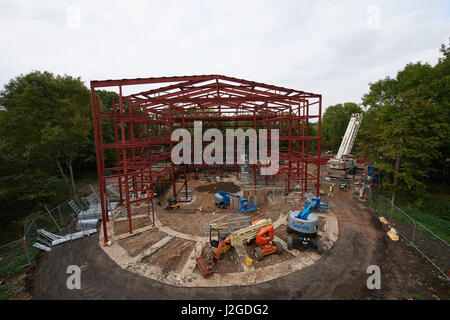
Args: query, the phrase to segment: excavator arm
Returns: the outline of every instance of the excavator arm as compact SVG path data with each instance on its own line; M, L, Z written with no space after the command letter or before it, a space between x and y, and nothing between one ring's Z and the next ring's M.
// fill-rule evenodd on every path
M216 263L217 262L219 261L222 254L223 249L225 245L231 245L231 240L229 236L224 239L220 241L219 242L215 256Z

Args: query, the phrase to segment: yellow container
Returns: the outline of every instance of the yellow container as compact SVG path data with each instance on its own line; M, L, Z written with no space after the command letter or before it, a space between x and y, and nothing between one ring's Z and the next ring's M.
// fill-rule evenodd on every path
M253 262L253 260L249 257L247 257L245 262L248 267L251 267Z

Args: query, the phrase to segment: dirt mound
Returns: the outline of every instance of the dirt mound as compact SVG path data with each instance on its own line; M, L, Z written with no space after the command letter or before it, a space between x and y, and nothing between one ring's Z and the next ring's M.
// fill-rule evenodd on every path
M219 191L224 191L232 193L235 193L241 190L241 188L233 183L231 182L219 182L217 183L213 183L196 187L195 190L201 192L207 192L210 194L214 194L218 192Z

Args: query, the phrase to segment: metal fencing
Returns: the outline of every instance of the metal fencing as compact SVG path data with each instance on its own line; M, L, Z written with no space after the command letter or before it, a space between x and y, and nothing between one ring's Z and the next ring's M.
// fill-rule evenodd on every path
M25 248L25 243L22 238L4 245L0 246L0 280L5 278L7 275L19 272L29 265L31 260Z
M76 201L74 198L63 203L52 209L45 208L45 213L33 219L28 226L24 234L23 240L25 244L25 248L28 252L31 262L36 257L40 250L40 249L33 246L36 243L42 243L45 245L48 240L43 237L39 232L39 230L44 230L61 236L66 233L71 233L75 230L74 226L71 226L69 222L74 218L76 218L77 214L70 205L70 201ZM49 248L51 245L49 242L48 244Z
M73 219L78 217L78 213L74 210L73 206L76 205L82 210L88 210L90 204L83 199L79 200L80 197L75 197L51 209L44 206L44 213L33 218L28 224L22 238L12 242L0 246L0 279L7 277L7 275L17 273L21 271L33 262L41 250L34 245L37 243L44 244L49 241L43 237L39 230L43 230L61 236L85 229L83 225L79 226L71 223ZM91 188L94 194L94 190Z
M385 218L391 227L395 228L398 234L406 240L434 266L442 275L449 282L450 266L450 245L445 241L425 226L414 219L403 210L392 204L390 200L381 195L371 204L377 213Z

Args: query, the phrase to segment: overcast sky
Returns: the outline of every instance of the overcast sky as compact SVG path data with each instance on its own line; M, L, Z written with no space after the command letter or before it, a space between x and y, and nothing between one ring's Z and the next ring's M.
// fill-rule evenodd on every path
M0 0L0 87L13 77L35 70L78 76L88 85L90 80L181 75L220 74L322 94L325 106L351 101L359 103L362 95L368 91L368 84L389 75L393 76L409 62L421 61L435 64L439 55L440 44L448 42L450 34L450 1L431 0L423 1L404 0L386 1L282 1L215 0L203 1L129 1L25 1Z

